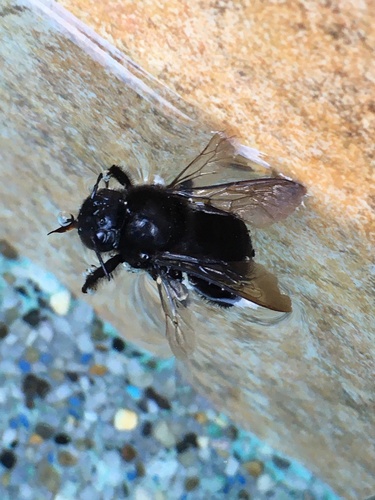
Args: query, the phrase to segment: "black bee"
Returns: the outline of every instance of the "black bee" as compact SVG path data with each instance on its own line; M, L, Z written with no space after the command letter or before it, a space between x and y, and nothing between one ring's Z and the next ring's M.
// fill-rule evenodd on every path
M276 278L262 266L254 262L254 250L245 222L258 227L284 219L299 205L306 191L302 184L279 177L256 179L204 186L195 186L193 182L204 175L211 174L219 167L236 167L236 152L233 143L222 134L216 133L199 155L167 186L154 184L134 185L125 171L115 164L104 174L99 175L90 196L82 203L77 219L71 214L55 232L61 233L76 228L83 244L96 253L100 266L88 275L82 289L84 293L95 288L103 278L109 279L119 264L126 263L133 268L147 271L156 283L166 321L166 334L173 353L179 357L187 357L194 348L194 331L184 329L181 313L187 309L188 289L183 277L202 296L212 302L229 307L242 298L276 311L290 312L291 304L290 298L279 291ZM119 189L108 188L110 178L121 184ZM110 258L104 262L102 254L109 254ZM103 181L106 187L99 187Z

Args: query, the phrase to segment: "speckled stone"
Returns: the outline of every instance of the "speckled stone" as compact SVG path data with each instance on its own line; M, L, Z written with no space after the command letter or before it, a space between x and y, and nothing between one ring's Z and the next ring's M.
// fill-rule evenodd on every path
M192 466L196 461L197 457L195 452L190 449L186 451L177 455L177 458L183 467L188 468Z
M266 493L270 492L275 485L275 484L271 477L267 474L263 474L258 477L257 483L257 487L261 493Z
M188 492L195 490L199 485L200 479L199 481L199 477L195 476L191 476L191 477L186 478L185 483L185 490Z
M95 318L93 322L92 328L92 332L91 334L92 340L97 341L102 341L107 340L107 336L104 330L103 326L103 322L99 318Z
M40 354L38 350L32 347L28 347L25 352L25 359L31 363L37 362L39 360Z
M12 477L10 472L6 472L2 474L0 480L1 484L4 488L8 488Z
M23 320L27 323L32 327L37 327L42 319L40 311L38 309L34 309L32 310L31 310L23 316Z
M5 323L1 322L0 323L0 340L4 339L7 335L9 331L8 327Z
M242 464L244 468L250 475L254 477L258 477L262 474L264 469L264 465L262 462L255 460L251 461L249 461Z
M39 434L35 433L31 435L29 439L29 444L34 445L39 445L43 443L44 441L44 439Z
M108 368L106 366L98 364L93 364L95 365L90 366L89 373L92 375L99 376L103 376L108 372Z
M93 440L89 438L84 438L82 439L78 439L75 441L75 445L78 450L86 450L91 449L95 447L95 444Z
M145 396L150 399L156 402L160 409L171 410L171 406L167 398L166 398L160 394L152 387L147 387L145 391Z
M272 457L272 460L277 467L281 469L288 469L290 465L290 461L287 459L276 455Z
M7 241L3 239L1 240L0 241L0 253L4 255L7 258L12 260L16 260L18 257L18 253L16 249Z
M46 423L40 422L35 427L35 433L39 435L44 439L48 439L52 437L55 431L53 427L50 425Z
M56 444L61 445L66 445L70 443L71 441L71 439L69 435L65 433L59 433L55 435L54 440Z
M177 443L176 445L176 449L178 453L181 453L185 451L189 448L197 448L199 445L198 446L197 435L191 432L186 434L185 435L182 440Z
M62 290L57 292L50 297L50 305L53 311L57 314L64 316L68 313L71 301L71 297L70 293L66 290Z
M144 477L146 474L146 470L145 466L142 462L138 461L136 464L136 467L137 477Z
M8 469L12 469L15 465L17 461L17 458L15 454L12 450L2 450L0 454L0 462L4 467Z
M173 434L170 427L167 422L163 420L159 420L153 427L152 433L155 438L164 446L168 448L172 447L176 445L176 438Z
M128 444L126 445L124 445L121 449L121 455L124 460L128 462L132 461L137 455L137 453L136 449L132 446Z
M138 415L134 411L127 409L119 409L116 413L114 419L114 425L117 430L131 430L135 428L138 424Z
M29 374L24 377L22 387L23 391L28 399L31 399L36 396L43 398L47 395L51 388L50 383L42 378L38 377L33 374Z
M65 467L70 467L76 465L76 464L78 460L78 456L73 454L72 453L68 451L63 450L58 452L58 460L59 464Z
M203 425L207 422L208 419L206 414L204 412L200 411L195 414L195 417L200 424Z
M61 382L64 380L64 376L65 376L63 371L59 369L54 369L50 371L51 375L51 378L57 382Z
M49 464L48 462L43 461L38 464L37 468L38 472L38 477L40 482L47 490L53 494L56 494L59 490L61 483L61 479L60 475L56 469L56 468Z

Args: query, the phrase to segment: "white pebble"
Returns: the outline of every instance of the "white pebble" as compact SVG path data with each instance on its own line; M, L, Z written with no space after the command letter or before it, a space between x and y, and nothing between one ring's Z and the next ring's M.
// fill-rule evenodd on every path
M34 498L35 492L31 486L27 484L21 484L19 487L19 493L21 499L26 500Z
M92 500L96 498L98 494L97 490L96 489L93 485L87 485L80 493L80 500Z
M32 346L38 336L38 331L35 329L33 329L27 336L24 341L25 346Z
M90 388L91 386L89 378L86 376L81 376L79 381L80 387L81 387L83 391L87 392Z
M151 373L144 371L139 364L139 361L135 359L131 359L127 365L128 376L131 384L140 388L144 388L148 386L152 385L152 377Z
M92 423L97 421L98 420L98 416L96 412L91 412L87 411L85 412L84 413L84 419L86 422L90 422Z
M5 387L0 387L0 404L4 404L7 400L8 395Z
M211 452L209 448L203 448L205 449L200 449L198 453L199 457L204 461L208 461L211 457Z
M169 458L164 460L162 459L157 459L149 461L147 466L147 470L149 477L158 477L161 484L167 484L176 473L179 466L179 464L177 460L171 457L167 457ZM162 454L159 456L163 456Z
M109 362L108 368L111 373L115 375L123 375L125 371L125 368L123 359L118 359L117 360L115 356L112 356L110 364Z
M172 447L176 445L176 439L174 435L172 433L168 425L164 420L160 421L154 426L153 430L153 434L154 436L163 446L168 447Z
M50 305L54 312L59 315L63 316L67 314L70 306L71 298L70 292L66 290L62 290L50 296Z
M13 345L17 342L19 342L19 339L22 338L22 335L16 335L12 333L10 335L9 333L5 339L5 342L8 346L12 346Z
M208 448L209 442L209 437L205 436L198 436L197 440L200 449L204 449Z
M225 470L225 474L229 476L231 476L235 475L239 467L239 463L234 457L230 457L227 462Z
M16 440L17 434L16 430L14 429L9 428L5 430L2 436L1 443L2 441L3 446L9 446L12 442Z
M38 329L38 333L41 338L47 343L51 342L52 338L53 338L54 332L50 325L46 322L43 322L39 327Z
M49 404L50 403L52 403L64 400L73 394L72 386L68 384L61 384L52 392L47 396Z
M266 474L262 474L258 479L257 482L257 488L258 488L260 492L265 493L269 491L274 487L274 483L270 476Z
M77 345L79 350L83 353L92 353L94 349L94 347L93 343L91 339L86 333L79 335L77 339Z
M146 490L146 489L139 485L135 488L134 493L134 500L153 500L153 497L151 493Z
M0 362L0 373L5 374L9 377L12 375L18 374L19 369L17 365L15 364L14 360L4 360Z
M121 458L118 452L114 450L109 450L111 451L104 452L101 458L103 463L107 465L107 474L106 481L108 485L112 486L116 486L120 484L123 478L123 471L121 462ZM109 497L113 499L113 496Z
M130 410L126 409L119 409L116 413L114 419L114 427L118 430L133 430L137 426L138 422L138 415L134 412Z
M154 401L153 400L149 400L148 403L148 412L151 414L155 414L159 412L159 408L158 404Z

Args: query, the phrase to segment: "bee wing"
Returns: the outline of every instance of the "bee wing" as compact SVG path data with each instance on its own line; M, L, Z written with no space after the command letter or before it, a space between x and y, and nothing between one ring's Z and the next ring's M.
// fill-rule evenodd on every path
M210 262L206 262L187 256L183 256L175 254L170 254L166 252L157 258L157 262L160 266L164 266L181 271L204 280L221 288L266 308L277 311L284 312L289 312L292 310L290 298L279 290L277 278L263 266L251 260L247 261L233 262L228 263L215 261Z
M242 150L246 150L246 156L241 154L241 148L232 138L228 137L223 133L215 133L210 140L208 144L194 160L189 164L182 171L167 187L170 189L176 190L190 184L194 180L202 176L216 173L221 168L237 167L244 168L248 171L252 171L251 164L257 164L269 167L268 163L261 159L261 153L255 149L249 148L242 148Z
M190 326L190 320L186 303L188 292L185 286L178 280L173 280L160 274L156 279L160 299L166 322L166 336L172 351L176 358L183 359L189 357L195 349L195 335L193 330Z
M271 178L255 179L210 186L206 186L176 191L180 196L188 197L191 201L195 202L198 209L204 210L208 205L236 215L256 227L263 227L286 218L299 206L306 191L304 186L296 182L281 177Z

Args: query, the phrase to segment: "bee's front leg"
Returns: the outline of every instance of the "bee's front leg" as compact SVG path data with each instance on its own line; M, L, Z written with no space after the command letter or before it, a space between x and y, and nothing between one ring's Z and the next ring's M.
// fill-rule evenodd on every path
M82 292L86 293L90 290L95 290L102 279L106 277L111 275L111 273L115 270L117 266L123 262L123 259L120 254L117 254L104 263L105 271L102 266L97 268L91 273L87 276L84 284L82 288Z

